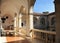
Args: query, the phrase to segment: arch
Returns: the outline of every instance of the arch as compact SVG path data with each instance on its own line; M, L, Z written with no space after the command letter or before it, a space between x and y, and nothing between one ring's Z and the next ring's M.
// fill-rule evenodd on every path
M33 23L36 24L37 20L37 18L35 17L33 17Z
M40 21L41 25L45 25L45 18L41 18Z
M25 7L23 5L20 7L19 14L21 13L25 13L26 11Z
M55 25L55 21L56 21L54 16L53 18L52 16L51 21L51 25Z
M29 13L33 13L33 6L31 6L29 10Z
M26 16L25 18L26 14L25 16L26 12L26 10L24 6L23 5L20 7L19 14L19 23L20 27L22 27L26 26Z

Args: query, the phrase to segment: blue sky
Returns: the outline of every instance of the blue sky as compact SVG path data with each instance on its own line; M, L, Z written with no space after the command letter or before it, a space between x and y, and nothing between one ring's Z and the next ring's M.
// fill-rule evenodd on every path
M55 8L53 1L55 0L36 0L33 11L36 12L40 13L44 12L49 11L50 13L55 11L54 6Z

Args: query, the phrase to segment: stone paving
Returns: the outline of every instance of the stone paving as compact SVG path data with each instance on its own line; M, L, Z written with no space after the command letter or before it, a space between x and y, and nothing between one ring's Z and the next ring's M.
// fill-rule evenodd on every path
M0 43L42 43L43 41L36 39L32 39L29 37L22 37L18 36L20 37L0 37Z

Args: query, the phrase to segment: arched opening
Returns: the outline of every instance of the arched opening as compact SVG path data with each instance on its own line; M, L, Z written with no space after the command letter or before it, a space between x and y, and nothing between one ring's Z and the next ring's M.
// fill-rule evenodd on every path
M36 0L36 2L34 6L34 12L35 12L39 14L39 13L43 13L43 12L49 12L48 14L45 13L45 14L41 15L46 17L47 16L47 20L45 20L45 18L42 18L40 17L40 24L42 28L44 27L47 21L49 22L50 19L49 18L48 16L49 16L49 13L55 12L55 5L54 5L54 0ZM41 36L40 38L43 37L43 39L46 38L47 40L50 40L50 42L47 41L46 43L55 43L55 35L57 35L55 34L55 35L47 34L47 38L45 37L46 36L45 32L42 30L43 32L40 33L40 32L38 32L39 30L37 29L38 31L36 32L36 34L35 34L38 39L40 35ZM55 21L54 18L51 21L52 22L52 25L56 23ZM46 30L46 32L50 30ZM49 27L50 29L53 29ZM39 34L41 34L39 35ZM51 40L53 40L51 41ZM53 15L53 14L52 15ZM50 16L51 16L51 15ZM46 22L45 21L46 21ZM45 28L44 28L45 29ZM49 32L50 33L50 32ZM42 36L41 36L42 35ZM53 41L53 42L52 42Z
M42 26L43 25L44 27L45 23L45 18L41 18L40 22Z
M53 28L52 31L56 31L56 19L57 18L53 17L51 19L51 28Z
M35 17L33 19L33 23L35 29L37 26L37 18Z
M26 12L26 8L22 5L20 8L19 13L19 32L22 34L26 35L28 33L27 30L27 19L26 21L27 17L25 16L27 16Z
M33 19L34 26L36 24L37 20L37 18L35 16Z
M55 9L54 0L36 0L35 4L34 5L34 9L33 7L34 10L32 11L39 13L47 12L52 13L50 12L55 12ZM47 3L46 4L46 2L47 2Z
M26 13L26 10L24 6L21 6L19 13L19 27L22 28L20 27L25 27L26 25L26 15L25 17Z
M55 25L56 21L56 18L54 17L52 17L51 21L51 25Z

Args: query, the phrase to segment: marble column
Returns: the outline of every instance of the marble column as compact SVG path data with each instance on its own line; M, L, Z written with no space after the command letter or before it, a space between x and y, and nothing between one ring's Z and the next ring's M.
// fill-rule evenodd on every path
M55 8L56 20L56 43L60 43L60 0L55 0Z

